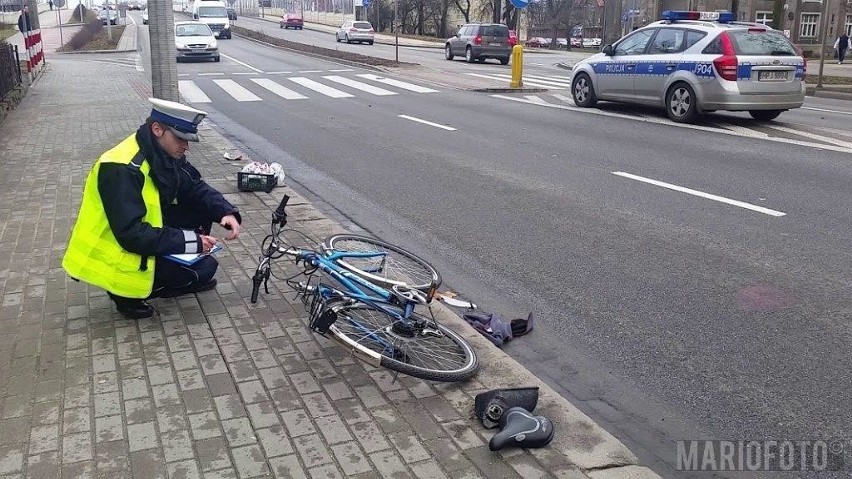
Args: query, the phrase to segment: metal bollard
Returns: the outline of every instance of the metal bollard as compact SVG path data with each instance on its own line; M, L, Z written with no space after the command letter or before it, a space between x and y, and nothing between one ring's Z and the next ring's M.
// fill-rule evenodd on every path
M519 88L523 87L522 75L523 71L523 47L517 43L512 50L512 57L511 61L512 65L512 73L510 85L511 88Z

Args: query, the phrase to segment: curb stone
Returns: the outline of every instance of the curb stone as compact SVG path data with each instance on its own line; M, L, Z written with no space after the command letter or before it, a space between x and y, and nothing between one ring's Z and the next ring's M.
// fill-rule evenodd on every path
M460 426L470 428L482 443L486 445L495 431L485 429L473 414L472 396L479 392L497 388L538 386L540 390L539 402L534 412L547 416L553 423L557 433L554 439L546 448L528 450L546 466L550 463L554 469L562 468L584 473L589 477L603 479L625 478L654 479L661 477L648 468L638 465L638 458L623 444L520 364L469 327L455 312L437 301L431 307L437 319L464 337L476 351L480 366L479 375L467 383L475 389L468 392L471 397L460 400L452 406L468 413ZM299 193L286 186L277 188L270 193L254 192L255 196L271 209L275 208L284 192L291 196L290 218L295 221L310 225L309 235L318 240L332 233L346 231L342 226L329 219ZM212 127L202 130L204 141L216 151L236 151L236 147ZM236 188L236 167L228 178ZM490 453L498 460L503 453ZM445 388L453 386L438 384L436 388ZM244 156L244 162L253 160Z

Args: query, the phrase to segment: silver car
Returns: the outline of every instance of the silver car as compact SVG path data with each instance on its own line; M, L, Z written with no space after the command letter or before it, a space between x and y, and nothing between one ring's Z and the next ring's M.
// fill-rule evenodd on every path
M748 111L753 118L767 121L778 117L783 111L801 107L804 103L806 62L794 45L780 32L760 24L733 21L733 14L677 11L666 11L662 20L630 33L614 44L605 46L600 53L574 64L572 75L572 97L579 107L592 107L599 99L665 107L670 119L677 122L694 122L700 114L717 110L734 111Z
M336 41L339 42L344 41L347 43L357 42L361 43L365 42L371 45L374 43L374 36L375 32L370 22L364 21L357 21L349 20L339 27L336 33Z

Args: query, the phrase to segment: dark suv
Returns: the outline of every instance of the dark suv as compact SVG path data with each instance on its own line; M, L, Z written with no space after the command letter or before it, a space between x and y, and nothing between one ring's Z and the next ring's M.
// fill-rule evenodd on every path
M512 50L509 29L505 24L483 23L470 23L462 26L456 35L447 39L445 46L445 59L451 60L457 55L463 55L468 63L472 63L478 60L483 61L487 58L496 58L504 65L508 64Z

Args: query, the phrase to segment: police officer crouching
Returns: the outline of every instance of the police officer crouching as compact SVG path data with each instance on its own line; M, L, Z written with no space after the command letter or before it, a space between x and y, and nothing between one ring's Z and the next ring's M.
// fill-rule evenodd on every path
M134 319L151 317L154 311L145 299L171 297L213 289L216 285L214 275L219 264L213 256L207 256L189 266L167 259L166 254L208 253L218 240L211 233L212 222L217 222L230 231L225 239L234 239L239 235L241 220L238 210L217 191L203 181L199 172L186 159L189 141L198 142L197 127L207 113L179 103L150 98L153 107L149 117L139 129L100 157L94 165L86 180L80 209L62 264L70 277L105 289L122 315Z

